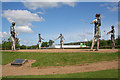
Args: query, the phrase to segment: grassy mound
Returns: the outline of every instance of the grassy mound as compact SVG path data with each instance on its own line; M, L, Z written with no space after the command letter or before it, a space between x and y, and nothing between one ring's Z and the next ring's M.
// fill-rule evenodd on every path
M78 64L93 63L103 61L109 61L118 59L118 52L114 53L94 53L90 52L92 53L82 52L66 53L41 53L37 52L39 53L29 52L2 52L2 65L5 65L15 60L16 59L32 59L37 61L31 65L34 67L37 67L42 66L40 67L47 66L59 66L74 65Z

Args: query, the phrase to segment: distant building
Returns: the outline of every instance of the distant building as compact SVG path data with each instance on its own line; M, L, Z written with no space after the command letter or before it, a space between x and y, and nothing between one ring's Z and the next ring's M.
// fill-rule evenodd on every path
M90 46L82 45L83 46L81 47L81 45L63 45L63 48L84 48L88 47ZM60 48L60 45L53 45L48 48Z

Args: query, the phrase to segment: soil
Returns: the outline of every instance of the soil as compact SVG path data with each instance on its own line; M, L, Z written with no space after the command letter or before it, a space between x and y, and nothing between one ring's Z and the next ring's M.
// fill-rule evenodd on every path
M2 66L2 76L12 76L27 75L41 75L56 74L61 74L76 73L83 72L96 71L110 69L118 69L118 62L117 60L111 61L106 61L94 63L82 64L71 66L56 66L40 67L31 67L31 64L35 62L37 60L28 60L28 62L27 62L21 66L11 66L11 63L7 64L8 65L0 65L0 67ZM4 50L2 51L11 52L36 52L51 53L55 53L59 52L60 54L60 52L64 53L77 52L90 52L107 53L117 52L120 50L116 49L112 50L113 49L101 49L98 51L90 51L90 49L37 49L33 50L18 50L14 51L10 50Z
M32 50L28 49L30 50L27 49L25 50L18 50L14 51L10 50L4 50L2 51L11 52L38 52L51 53L61 52L64 53L77 52L94 52L107 53L118 52L120 50L118 49L99 49L99 51L94 51L96 50L90 51L90 49L30 49Z
M76 73L82 72L97 71L101 70L114 69L118 69L118 60L110 61L106 61L94 63L81 64L72 66L56 66L40 67L31 67L31 64L35 62L37 60L28 60L28 62L27 62L21 66L11 66L11 65L10 63L6 65L2 65L2 75L3 77L8 76L13 76L28 75L42 75L57 74L61 74Z

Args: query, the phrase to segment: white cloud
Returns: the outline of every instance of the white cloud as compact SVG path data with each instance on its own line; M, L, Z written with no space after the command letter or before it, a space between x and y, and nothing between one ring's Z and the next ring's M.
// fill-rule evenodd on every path
M46 20L42 17L40 17L40 20L44 21Z
M30 23L28 23L28 26L32 26L32 24Z
M80 0L2 0L2 2L69 2L78 1Z
M58 4L54 2L49 2L51 3L47 2L24 2L24 5L29 9L36 10L38 8L51 8L59 6L58 5Z
M44 21L46 20L42 17L39 17L38 14L34 13L29 12L31 11L25 10L4 10L2 16L6 18L10 23L15 22L17 26L16 29L17 32L24 33L32 33L33 32L31 28L28 26L32 26L32 22L39 22Z
M32 2L76 2L80 0L25 0L23 1Z
M32 39L22 39L20 42L21 45L28 45L26 46L36 45L36 43L35 42L31 42Z
M36 13L31 13L30 11L26 10L4 10L2 16L6 18L10 23L14 21L16 21L14 22L18 25L28 25L30 23L36 21L34 22L39 22L43 20L43 17L41 20L41 16L40 18Z
M83 19L80 19L81 22L88 23L88 21Z
M120 27L120 22L117 22L115 26L119 27L118 26Z
M119 37L120 35L120 21L116 23L115 27L117 28L117 33Z
M107 4L109 3L105 3L100 5L101 7L109 5Z
M29 41L23 41L24 45L25 44L29 43Z
M27 2L25 1L32 2L118 2L120 0L2 0L2 2Z
M110 11L113 12L118 11L118 3L116 2L112 3L106 3L99 5L102 7L106 6L105 7Z
M32 29L28 26L19 26L17 27L16 28L16 32L25 33L33 33Z
M73 7L77 4L74 2L62 2L64 3L61 3L69 6ZM78 0L74 0L76 1Z
M6 32L0 32L0 38L7 39L10 35Z
M54 2L47 1L49 2L22 2L24 3L24 7L25 5L28 9L35 10L39 8L46 9L46 8L50 8L59 7L63 5L67 5L73 7L74 7L76 3L74 2L60 2L52 1ZM75 1L77 0L73 0Z
M44 12L36 12L39 14L44 14Z
M113 12L116 11L118 11L118 7L116 6L112 7L107 7L107 9Z

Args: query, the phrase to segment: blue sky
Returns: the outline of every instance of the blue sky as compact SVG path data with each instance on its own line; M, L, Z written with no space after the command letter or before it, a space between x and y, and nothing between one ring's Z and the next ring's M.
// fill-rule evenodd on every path
M18 32L18 36L16 37L20 38L20 44L30 45L34 45L38 43L38 33L41 33L41 36L47 41L51 39L52 40L56 39L59 35L61 33L63 33L63 35L65 38L66 39L64 43L81 41L90 40L92 40L93 36L94 29L94 25L89 23L95 19L95 15L96 13L100 13L102 18L102 26L100 27L101 31L101 39L110 39L110 35L106 35L107 32L111 30L111 25L114 25L115 27L116 32L115 33L117 38L118 30L118 14L117 3L113 2L81 2L63 3L53 2L47 3L49 2L44 3L40 2L35 3L33 2L28 3L26 2L3 2L2 5L2 31L3 35L2 37L3 39L9 37L9 30L12 21L16 22L16 31ZM59 40L57 40L56 42L55 40L55 44L59 44Z

